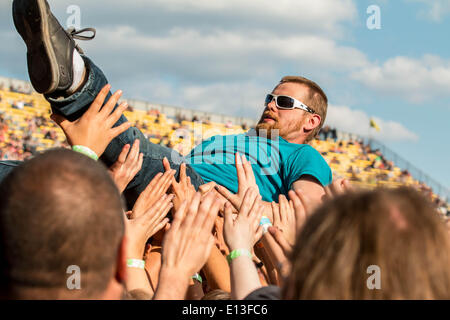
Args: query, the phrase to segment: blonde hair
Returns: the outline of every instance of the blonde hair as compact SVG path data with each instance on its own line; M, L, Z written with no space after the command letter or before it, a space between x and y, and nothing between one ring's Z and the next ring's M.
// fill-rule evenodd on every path
M316 137L320 130L322 128L326 118L328 104L328 100L326 95L319 85L313 81L303 77L299 76L284 76L280 81L277 87L283 83L299 83L305 85L309 88L309 94L307 100L303 102L309 107L314 110L314 112L320 116L321 118L320 124L310 133L305 141L305 143L309 142Z
M431 205L421 194L410 188L382 189L344 195L325 204L308 219L298 238L291 257L292 263L292 272L283 291L284 298L289 299L450 299L450 241L445 225ZM381 289L369 289L367 284L369 276L368 267L372 265L378 266L381 274Z

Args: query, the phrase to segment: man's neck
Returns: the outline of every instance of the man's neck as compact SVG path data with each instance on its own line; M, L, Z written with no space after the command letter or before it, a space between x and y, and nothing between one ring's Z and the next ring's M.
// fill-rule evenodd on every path
M290 139L288 138L282 137L284 140L290 143L297 144L306 144L305 139L304 137L298 137L294 139Z

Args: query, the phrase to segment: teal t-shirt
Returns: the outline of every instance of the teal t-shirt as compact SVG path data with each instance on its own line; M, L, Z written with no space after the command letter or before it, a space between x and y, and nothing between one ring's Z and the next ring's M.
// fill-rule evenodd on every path
M204 141L193 149L186 158L186 162L201 175L205 183L213 181L236 193L238 189L238 185L234 154L238 152L250 161L263 201L278 201L278 196L282 194L286 195L294 182L304 175L314 176L324 187L332 182L332 173L330 168L319 152L309 145L290 143L280 137L274 140L257 136L253 129L244 134L221 136L214 136Z

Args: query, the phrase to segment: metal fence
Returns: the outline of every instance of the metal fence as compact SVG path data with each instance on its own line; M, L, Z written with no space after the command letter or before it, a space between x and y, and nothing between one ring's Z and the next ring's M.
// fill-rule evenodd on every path
M256 125L257 117L253 118L238 117L232 116L211 112L190 109L157 103L153 103L134 99L123 99L123 101L127 101L129 105L134 108L146 111L154 109L158 110L166 115L167 117L174 118L178 116L185 118L186 120L190 120L195 116L200 120L207 120L218 123L226 123L230 121L235 125L246 125L249 127ZM0 87L9 88L12 86L22 92L30 93L34 91L30 83L26 81L2 77L0 77Z
M338 132L338 140L363 140L364 143L370 146L372 150L377 150L378 148L386 159L393 162L395 166L399 167L403 170L407 170L414 178L420 182L424 183L431 188L434 193L447 202L449 202L450 198L450 190L440 183L428 175L422 170L413 165L413 164L392 150L382 143L372 138L364 137L349 133L343 132Z
M205 120L207 119L212 122L219 123L226 123L230 121L235 125L241 125L245 124L249 127L256 125L257 118L251 119L253 118L238 117L203 111L196 110L156 103L152 103L138 100L129 99L124 100L125 101L134 108L142 110L147 111L154 109L158 110L165 115L170 118L174 118L178 116L184 117L185 119L189 121L195 116L200 120Z
M379 149L383 155L386 159L394 162L394 164L404 170L408 170L408 171L414 178L420 182L424 183L431 188L435 194L440 196L444 200L447 202L450 200L450 190L434 179L421 170L416 167L407 160L400 156L395 152L387 147L379 141L372 139L367 139L367 143L369 144L372 149Z

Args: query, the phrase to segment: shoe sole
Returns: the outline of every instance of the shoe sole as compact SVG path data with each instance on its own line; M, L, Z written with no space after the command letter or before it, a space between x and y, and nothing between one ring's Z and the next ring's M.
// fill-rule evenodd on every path
M59 68L55 53L51 43L48 25L48 17L49 13L46 4L46 0L14 0L13 5L13 15L15 27L25 42L27 49L27 60L29 77L34 88L37 92L43 94L50 93L56 90L59 83Z

